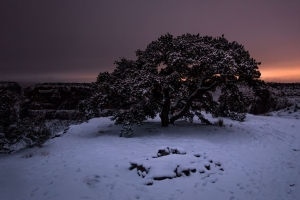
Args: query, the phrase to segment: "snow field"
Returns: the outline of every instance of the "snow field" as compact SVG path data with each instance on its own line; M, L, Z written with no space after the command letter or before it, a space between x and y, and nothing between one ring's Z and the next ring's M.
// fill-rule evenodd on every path
M109 119L103 118L92 119L87 123L71 126L63 136L48 141L42 149L24 149L10 155L0 155L0 200L27 200L53 199L57 200L72 199L116 199L159 199L163 200L216 199L258 199L265 200L300 199L300 124L299 119L248 115L244 123L224 119L225 127L203 125L195 123L179 122L167 128L160 127L159 119L149 120L142 127L134 127L135 134L133 138L122 138L118 137L121 126L114 125ZM136 167L130 170L132 163L141 165L150 170L146 173ZM177 149L177 153L172 153L172 149ZM168 151L168 155L161 154Z

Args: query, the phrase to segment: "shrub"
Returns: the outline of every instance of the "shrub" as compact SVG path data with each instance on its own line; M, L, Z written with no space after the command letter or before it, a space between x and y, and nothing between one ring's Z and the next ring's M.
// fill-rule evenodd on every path
M21 118L21 110L18 105L22 104L21 98L14 93L10 92L1 92L0 95L0 153L11 153L13 150L13 145L21 143L24 143L26 147L32 148L33 147L40 147L50 138L51 134L50 130L46 126L44 120L40 118L39 119L33 118Z
M42 147L43 144L51 137L51 133L49 129L46 126L44 121L40 119L33 121L30 119L28 119L24 121L22 125L23 131L22 137L25 143L26 143L26 147L30 148L37 147Z
M238 121L243 122L246 117L246 114L245 113L241 113L231 112L230 115L231 119L234 120Z

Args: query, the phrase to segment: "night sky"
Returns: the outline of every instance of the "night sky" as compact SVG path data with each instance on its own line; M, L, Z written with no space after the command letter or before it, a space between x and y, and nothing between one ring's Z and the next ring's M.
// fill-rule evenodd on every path
M140 49L145 49L148 44L164 34L169 33L176 36L186 33L215 36L220 36L224 34L229 41L235 41L244 45L252 57L261 62L260 70L265 81L300 82L300 0L221 0L217 1L213 0L148 0L120 0L116 1L92 0L85 1L81 0L47 0L0 0L0 81L59 82L93 82L100 71L112 71L115 67L113 63L120 58L135 59L135 50Z

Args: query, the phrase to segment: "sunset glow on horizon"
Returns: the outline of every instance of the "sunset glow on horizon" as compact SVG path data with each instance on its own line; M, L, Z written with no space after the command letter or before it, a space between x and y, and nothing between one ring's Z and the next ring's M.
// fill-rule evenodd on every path
M267 82L283 82L287 83L296 82L300 82L300 63L293 63L291 64L282 64L272 65L268 65L261 67L259 65L259 70L261 73L261 77L259 78Z

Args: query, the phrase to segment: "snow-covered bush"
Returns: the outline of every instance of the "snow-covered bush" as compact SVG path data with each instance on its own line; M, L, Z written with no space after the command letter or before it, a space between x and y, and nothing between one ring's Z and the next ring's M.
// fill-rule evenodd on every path
M15 95L14 93L8 92L2 92L0 96L0 153L8 153L12 151L12 147L13 145L25 143L25 146L30 147L41 147L50 137L51 133L48 128L47 128L43 119L29 118L22 118L21 111L22 109L19 108L22 103L20 97Z
M22 139L25 143L28 148L38 147L42 147L43 144L51 137L51 133L50 131L45 124L44 120L42 119L36 119L33 121L32 119L28 118L23 120L22 119L21 125L22 135Z
M255 92L255 94L250 97L251 98L251 103L248 112L251 114L265 114L272 111L276 111L290 106L293 104L289 98L289 95L283 94L284 89L280 88L274 87L274 84L266 83L261 85L261 88L257 89ZM289 88L289 84L286 84L286 87Z
M230 117L233 121L234 120L238 121L243 122L246 117L246 114L244 113L240 113L232 112L230 113Z
M33 119L27 118L28 119L19 120L13 124L6 128L0 137L0 153L5 153L10 152L12 151L11 147L14 145L18 144L22 145L23 143L26 147L30 148L37 147L42 147L43 144L51 137L51 133L49 129L45 125L44 121L40 120Z

